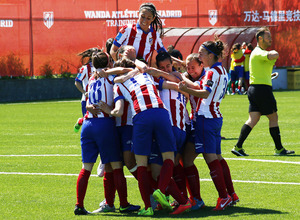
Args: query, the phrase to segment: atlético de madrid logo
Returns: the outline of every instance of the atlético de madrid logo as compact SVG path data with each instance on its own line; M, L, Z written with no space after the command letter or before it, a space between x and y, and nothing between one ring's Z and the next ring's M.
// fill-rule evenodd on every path
M216 24L217 20L217 10L209 10L208 12L209 16L209 20L210 24L214 26Z
M54 22L54 15L53 11L49 11L51 12L43 12L43 17L44 25L49 29L51 28Z

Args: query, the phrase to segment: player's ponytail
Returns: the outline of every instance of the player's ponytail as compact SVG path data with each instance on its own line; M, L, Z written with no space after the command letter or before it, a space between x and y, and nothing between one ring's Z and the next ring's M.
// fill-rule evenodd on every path
M226 50L227 46L219 39L215 36L215 41L207 41L202 44L203 47L210 53L214 54L214 58L216 62L221 58L222 58L226 56Z
M86 65L88 63L92 61L92 57L94 53L95 54L102 51L102 50L96 47L92 48L90 48L76 55L81 56L81 60L82 64ZM87 57L88 59L85 63L84 61Z

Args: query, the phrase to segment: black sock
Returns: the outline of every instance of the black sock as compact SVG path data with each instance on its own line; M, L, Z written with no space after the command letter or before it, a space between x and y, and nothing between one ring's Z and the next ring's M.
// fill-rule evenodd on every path
M238 148L242 148L242 146L244 142L250 133L252 129L251 127L246 124L244 124L241 129L241 131L238 141L236 145Z
M281 150L283 147L281 141L281 139L279 127L271 127L273 128L269 128L269 130L275 144L275 146L277 150Z

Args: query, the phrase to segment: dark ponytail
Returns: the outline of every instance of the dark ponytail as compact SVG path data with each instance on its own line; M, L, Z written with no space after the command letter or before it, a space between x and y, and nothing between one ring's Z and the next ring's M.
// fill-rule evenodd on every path
M202 44L202 45L208 52L209 53L213 53L215 61L218 61L220 57L221 58L224 58L226 55L226 51L225 51L227 47L222 41L215 36L215 41L207 41Z
M81 56L81 60L82 64L86 65L87 63L91 62L93 54L95 54L102 51L102 50L96 47L92 48L90 48L76 55ZM85 60L83 59L88 58L88 61L86 62L83 61Z

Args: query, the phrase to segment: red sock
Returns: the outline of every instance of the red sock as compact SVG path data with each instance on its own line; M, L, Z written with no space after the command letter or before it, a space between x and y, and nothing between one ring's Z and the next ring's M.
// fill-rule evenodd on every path
M245 79L245 82L246 86L245 91L247 91L249 86L249 79Z
M111 208L114 204L114 201L116 189L114 182L114 177L113 172L104 172L103 184L104 188L104 194L106 201L106 202Z
M79 207L84 207L83 201L84 201L85 196L87 188L88 182L88 180L90 176L91 172L84 169L81 169L81 170L78 177L77 182L77 186L76 190L77 196L77 201L76 205Z
M123 169L119 168L121 169L117 169L113 170L114 179L114 183L117 189L117 190L119 197L120 202L120 206L125 207L127 207L129 204L127 200L127 186L126 179L123 172Z
M161 192L165 194L166 189L169 184L170 180L173 175L174 163L171 159L168 159L163 162L163 165L160 172L160 178L158 184L158 188L159 188Z
M185 175L187 179L190 195L194 198L195 198L201 201L202 199L200 195L200 183L199 174L196 166L194 165L192 165L192 166L184 168Z
M171 179L168 186L166 190L166 193L170 194L179 204L186 204L187 200L187 197L183 196L181 192L177 186L173 178L171 178Z
M216 159L208 164L208 166L210 170L210 174L214 183L215 186L219 194L219 197L222 198L227 198L227 194L225 182L224 178L223 171L222 167L218 159Z
M84 118L80 118L78 121L78 124L81 125L83 124Z
M139 166L137 169L137 173L139 189L141 194L141 196L145 205L145 209L148 209L150 206L151 208L150 195L150 183L149 176L147 171L147 167L143 166Z
M151 171L147 171L148 173L148 174L150 181L150 193L151 195L154 191L155 190L158 188L158 184L156 180L152 177L152 172Z
M178 164L178 165L174 167L173 174L173 178L175 182L182 194L185 198L189 198L187 196L187 192L186 185L184 169L181 164Z
M232 82L231 86L232 90L232 93L235 93L235 82Z
M135 172L131 172L131 173L135 178L136 180L137 178L137 170L133 171Z
M229 167L226 161L224 159L220 161L220 163L223 169L223 173L226 186L228 192L231 196L235 191L234 190L232 181Z

